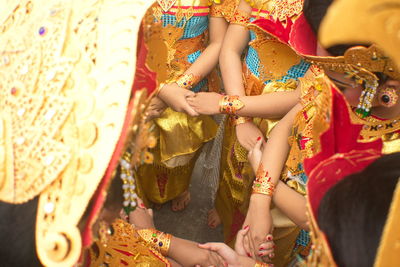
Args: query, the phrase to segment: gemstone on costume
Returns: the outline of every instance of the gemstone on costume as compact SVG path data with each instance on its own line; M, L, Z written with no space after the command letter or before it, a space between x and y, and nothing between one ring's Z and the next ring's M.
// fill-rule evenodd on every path
M40 26L38 33L40 33L38 34L42 36L46 34L47 30L43 25L41 28Z

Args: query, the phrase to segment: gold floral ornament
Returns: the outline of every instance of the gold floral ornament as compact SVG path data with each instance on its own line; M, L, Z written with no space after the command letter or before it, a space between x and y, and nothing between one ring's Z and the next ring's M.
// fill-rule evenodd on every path
M37 253L44 266L71 266L77 262L81 252L81 237L77 225L104 174L122 130L134 75L137 34L141 19L151 1L93 0L73 0L35 1L8 1L11 7L3 8L10 13L0 15L0 133L0 201L18 204L39 196L36 230L36 241Z

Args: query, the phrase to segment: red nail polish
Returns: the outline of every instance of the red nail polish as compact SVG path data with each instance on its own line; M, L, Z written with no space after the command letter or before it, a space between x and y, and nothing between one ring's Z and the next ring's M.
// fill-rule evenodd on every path
M261 139L261 137L259 137L258 136L257 141L260 141Z
M271 241L272 239L271 235L270 237L269 235L267 238L268 241Z
M261 257L264 255L261 253L259 253L258 256Z
M251 257L251 254L249 253L246 254L248 255L246 256Z
M247 225L242 229L247 230L249 227L249 225Z
M143 202L142 204L141 202L140 207L142 208L146 208L146 207Z
M262 247L260 247L259 250L260 251L264 250L264 248Z

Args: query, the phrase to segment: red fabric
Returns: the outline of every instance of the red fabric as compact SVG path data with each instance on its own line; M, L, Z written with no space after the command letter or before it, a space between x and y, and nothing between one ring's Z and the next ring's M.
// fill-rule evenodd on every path
M330 112L330 126L328 130L320 136L321 151L311 158L304 160L304 169L308 176L307 191L310 204L314 214L317 214L319 204L326 192L338 182L348 175L354 173L361 171L379 157L381 154L383 144L381 139L371 142L364 143L358 142L359 135L363 125L361 124L352 124L350 118L350 110L343 95L337 89L332 87L332 104Z
M148 50L144 41L143 32L143 23L139 31L137 47L137 57L136 70L133 87L133 91L142 89L146 88L149 95L155 90L157 85L156 78L156 73L152 71L147 67L146 62Z
M300 55L316 55L317 41L316 37L307 21L302 13L295 21L290 20L289 19L285 26L282 22L263 18L257 20L251 23L262 29L269 34L273 36L283 43L288 44L294 51Z

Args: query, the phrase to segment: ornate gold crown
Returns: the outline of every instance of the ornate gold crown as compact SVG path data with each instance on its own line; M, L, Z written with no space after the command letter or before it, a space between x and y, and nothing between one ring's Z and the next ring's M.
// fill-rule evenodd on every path
M319 39L324 47L329 47L341 44L353 44L357 43L374 44L379 45L383 50L388 55L398 64L400 64L400 38L397 36L400 29L400 0L370 0L366 1L360 0L335 0L328 11L321 25Z
M306 56L304 58L312 63L333 71L350 75L354 72L357 72L359 77L367 80L379 79L373 74L379 72L385 74L395 80L400 80L400 73L395 64L389 57L385 56L383 52L375 45L368 46L370 47L356 46L348 49L343 56L332 57Z
M39 195L36 229L36 241L37 253L42 263L47 266L72 266L79 258L81 251L81 237L77 225L104 174L122 131L134 76L137 35L141 17L152 2L143 0L128 1L120 0L68 0L38 1L21 0L17 1L2 1L0 19L0 195L1 201L17 204L25 202Z

